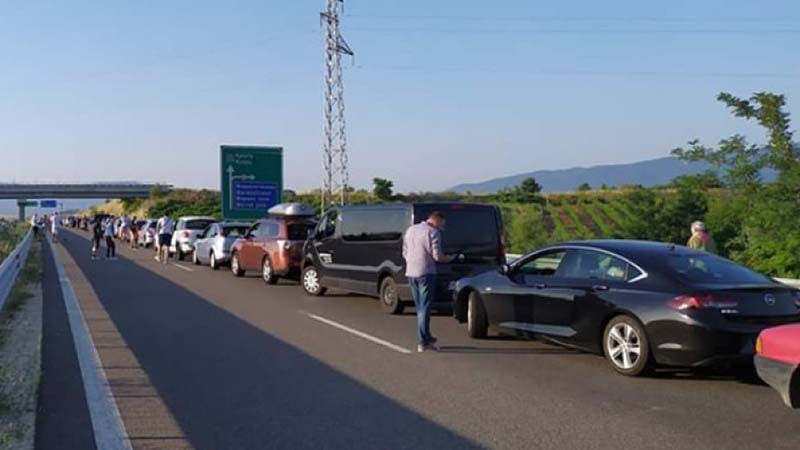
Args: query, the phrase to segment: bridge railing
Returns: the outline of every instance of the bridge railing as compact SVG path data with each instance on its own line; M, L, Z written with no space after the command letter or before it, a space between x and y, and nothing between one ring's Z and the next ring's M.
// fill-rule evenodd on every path
M32 231L29 230L21 242L17 246L5 259L0 265L0 311L2 311L14 285L18 275L25 263L32 243Z

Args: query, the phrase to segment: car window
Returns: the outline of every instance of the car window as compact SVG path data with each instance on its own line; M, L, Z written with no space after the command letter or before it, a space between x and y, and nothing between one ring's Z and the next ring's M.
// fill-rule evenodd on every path
M190 220L183 223L183 228L191 230L202 230L214 222L212 220L204 219L198 219L196 220ZM183 229L182 227L178 229Z
M442 244L444 252L450 254L462 253L466 255L485 256L495 256L499 253L501 234L497 213L495 207L457 204L448 205L418 205L414 212L414 221L418 223L424 220L436 209L445 215L446 222L445 227L442 231Z
M674 254L666 257L665 261L669 269L680 278L686 281L707 284L771 284L771 280L760 274L726 259L707 253L692 253L690 254Z
M265 222L261 228L261 237L274 238L278 237L280 232L280 227L278 223L274 222Z
M395 241L401 239L404 232L409 226L410 218L407 209L397 209L384 208L380 209L358 209L348 210L341 216L342 240L353 241Z
M214 235L215 233L216 226L214 225L210 225L212 226L207 227L204 231L200 236L201 239L205 239L210 237Z
M559 276L567 278L609 280L623 281L630 278L628 276L628 270L629 264L625 261L619 258L604 252L586 249L572 249L568 253L562 266L559 271Z
M241 237L245 235L247 231L247 227L241 226L228 226L223 228L226 237Z
M256 222L250 229L247 233L247 235L251 237L255 237L259 236L259 231L261 224L261 222Z
M318 229L320 238L325 238L333 236L335 233L338 222L339 214L338 210L335 209L330 211L324 216L319 225Z
M517 267L517 271L521 274L526 275L547 276L551 276L555 275L561 265L565 255L566 255L566 250L556 250L538 254Z

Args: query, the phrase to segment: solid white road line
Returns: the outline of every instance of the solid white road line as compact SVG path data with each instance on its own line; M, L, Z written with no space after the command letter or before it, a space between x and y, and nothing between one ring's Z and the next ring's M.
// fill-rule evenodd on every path
M109 385L108 380L90 334L70 281L62 264L55 248L50 244L48 239L57 272L78 359L82 377L97 448L105 450L132 450L128 435Z
M314 320L321 322L372 342L403 354L412 354L411 350L405 348L384 340L334 321L311 313L300 311L305 315Z
M172 263L174 266L179 268L185 271L192 272L195 270L180 264L174 263Z

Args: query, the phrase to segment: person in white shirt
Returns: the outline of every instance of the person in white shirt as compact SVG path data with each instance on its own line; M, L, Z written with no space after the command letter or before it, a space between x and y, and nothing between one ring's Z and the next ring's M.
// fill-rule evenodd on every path
M38 239L39 235L39 219L36 213L35 213L31 216L30 220L30 224L33 231L33 236Z
M155 259L159 260L164 264L166 264L169 256L169 248L174 230L174 224L171 218L164 214L157 222L158 246L158 255Z
M116 260L116 252L114 240L114 222L110 219L108 219L105 225L104 234L106 245L106 260Z
M54 243L59 242L58 232L61 225L61 219L60 214L56 213L51 217L51 227L52 239Z

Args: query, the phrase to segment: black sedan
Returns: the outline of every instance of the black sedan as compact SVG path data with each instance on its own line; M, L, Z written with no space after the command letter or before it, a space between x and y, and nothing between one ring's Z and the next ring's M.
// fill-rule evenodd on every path
M633 376L646 373L657 365L686 367L710 365L729 360L751 360L758 333L766 327L800 321L800 295L797 291L726 259L708 253L670 244L640 241L609 240L572 242L545 247L524 256L500 270L458 280L454 293L454 313L459 322L468 322L468 333L474 338L485 337L489 329L525 336L543 337L561 344L604 355L617 372Z

